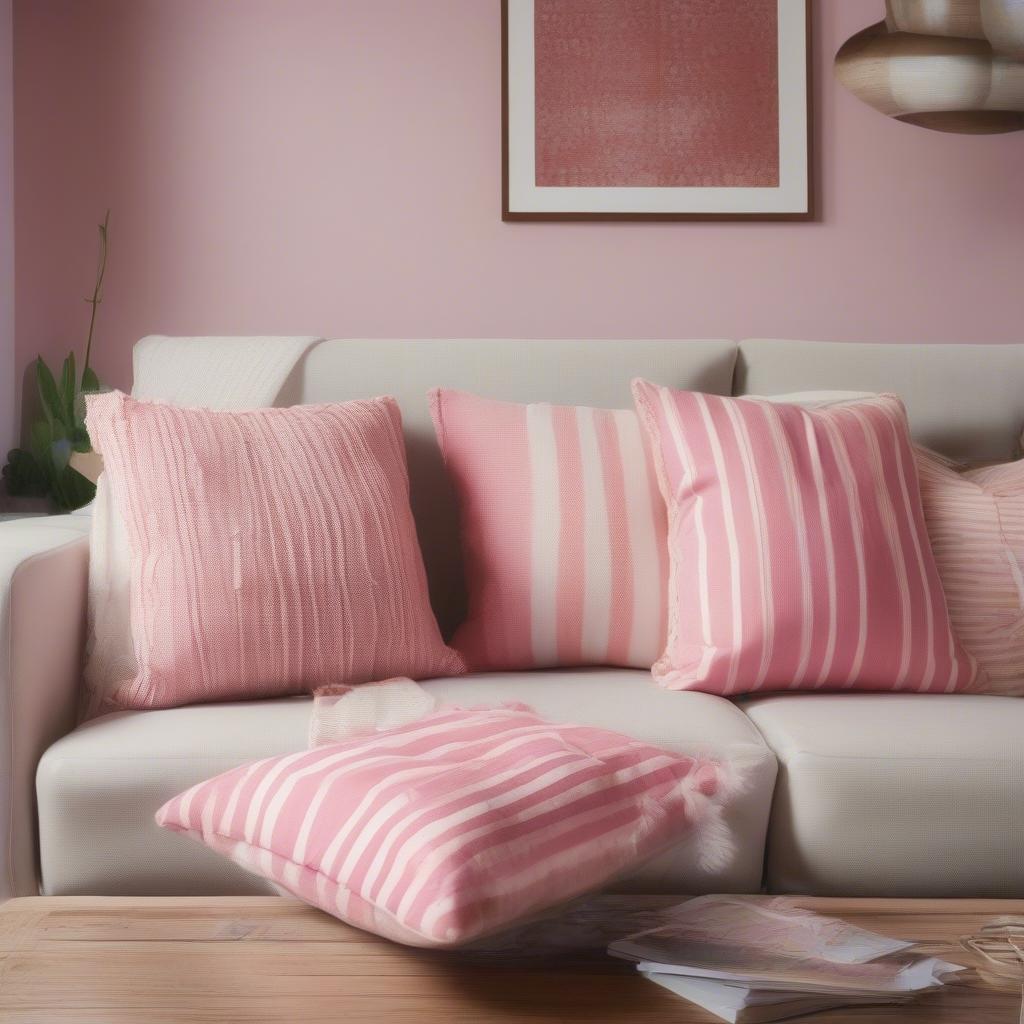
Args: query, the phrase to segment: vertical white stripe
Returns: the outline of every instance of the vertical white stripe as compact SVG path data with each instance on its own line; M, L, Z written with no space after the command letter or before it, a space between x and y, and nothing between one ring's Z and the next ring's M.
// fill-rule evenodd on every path
M925 669L920 688L923 692L931 689L936 670L935 651L935 612L932 599L932 582L927 571L923 550L914 519L914 506L911 501L904 462L901 432L906 429L905 424L899 422L894 411L887 404L883 408L891 428L903 506L910 521L910 532L919 574L924 593L927 652ZM956 658L951 646L953 669L947 693L955 686ZM915 472L916 467L912 467L910 471Z
M231 833L234 818L240 798L241 792L246 782L254 772L263 767L270 759L266 759L249 765L246 769L238 778L220 818L219 831L223 834Z
M200 817L200 828L204 836L211 834L215 829L214 814L218 787L211 787L203 804Z
M249 843L255 842L255 831L256 823L262 810L264 798L275 781L294 763L309 755L309 751L303 750L284 757L270 768L259 783L249 802L243 833ZM239 780L238 787L244 785L244 777Z
M635 665L651 665L662 655L662 627L665 596L661 572L660 546L666 544L666 538L654 529L662 520L657 511L663 500L655 482L647 459L639 417L633 412L621 410L615 413L622 467L633 578L633 611L632 630L629 645L629 662Z
M800 572L802 611L800 656L790 687L797 688L804 680L809 661L814 621L812 579L803 503L799 482L790 445L781 426L779 407L767 402L761 402L762 407L771 437L777 453L797 540L797 550Z
M526 407L526 423L531 482L531 562L530 585L531 617L531 640L534 662L539 666L557 664L557 597L560 506L556 440L551 405L531 404Z
M584 581L581 644L581 655L585 661L600 663L607 658L610 629L612 579L609 520L600 448L595 421L595 410L580 406L576 411L580 448L584 509Z
M335 903L338 913L342 920L346 920L349 908L352 892L346 888L342 884L338 884L335 893Z
M181 798L178 809L178 815L179 819L187 824L191 827L190 815L192 802L203 783L201 783L190 788Z
M844 686L850 687L856 683L862 666L867 639L868 603L866 565L864 547L864 526L856 480L845 443L832 418L822 417L821 422L828 436L834 459L839 469L839 475L847 505L847 519L853 542L857 572L858 600L858 641Z
M729 473L717 429L712 419L706 398L701 394L695 392L694 397L707 433L719 485L729 558L730 599L732 630L732 640L729 657L730 663L724 693L731 693L735 686L740 654L743 646L743 623L739 549Z
M315 890L318 907L326 908L328 899L328 890L329 880L323 873L315 873Z
M268 849L258 848L255 857L255 861L257 868L257 873L266 876L275 881L283 881L278 876L275 870L274 859L274 855L272 851Z
M911 604L908 573L902 541L899 535L895 507L884 476L884 465L875 426L866 413L854 403L847 410L859 424L870 455L875 503L898 584L897 591L900 613L900 651L897 674L893 687L900 690L905 682L910 665L912 637ZM906 508L908 519L912 513L908 503ZM909 531L914 532L912 522Z
M828 501L819 446L812 416L804 415L805 435L816 493L825 558L828 587L828 628L826 648L818 673L819 680L823 683L829 679L833 663L838 633L837 610L838 600L834 542L829 514Z
M735 402L725 403L725 408L732 423L741 457L751 508L758 557L760 610L761 614L760 630L762 638L762 653L757 675L750 689L758 689L763 685L769 668L774 647L774 594L772 586L772 568L768 552L766 518L759 480L753 469L754 461L753 449L745 419L739 412Z
M697 679L705 678L714 653L711 624L708 564L708 542L704 516L704 498L694 489L695 473L693 460L681 432L679 411L673 399L670 389L661 387L658 392L665 420L684 473L676 494L671 497L672 504L679 505L679 490L689 487L694 499L694 525L698 550L697 579L698 583L702 641L704 648L701 662L697 672ZM674 577L670 582L671 587L680 587L680 580Z

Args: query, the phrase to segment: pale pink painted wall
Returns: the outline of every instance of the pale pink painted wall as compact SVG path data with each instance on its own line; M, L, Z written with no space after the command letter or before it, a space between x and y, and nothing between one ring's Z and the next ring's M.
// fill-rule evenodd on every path
M15 389L14 254L13 60L11 0L0 0L0 461L6 461L6 451L15 444Z
M38 349L57 353L83 337L94 256L94 224L112 206L112 257L97 360L100 372L115 384L128 384L130 346L143 333L316 333L359 336L683 337L773 335L828 339L1024 341L1020 276L1024 253L1024 134L990 138L942 135L895 123L869 110L833 83L831 55L845 38L881 15L882 0L816 0L817 141L822 185L821 221L809 224L503 224L499 217L499 3L488 0L16 0L18 359L22 367Z

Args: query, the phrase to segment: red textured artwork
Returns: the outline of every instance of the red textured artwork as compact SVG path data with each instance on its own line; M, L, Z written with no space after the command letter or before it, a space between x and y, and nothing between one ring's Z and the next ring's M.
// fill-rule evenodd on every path
M742 3L725 3L720 0L534 0L535 184L539 187L777 187L780 181L778 0L746 0Z

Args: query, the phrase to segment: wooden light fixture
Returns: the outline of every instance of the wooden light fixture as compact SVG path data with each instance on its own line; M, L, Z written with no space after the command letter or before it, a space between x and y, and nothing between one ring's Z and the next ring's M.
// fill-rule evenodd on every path
M835 63L836 77L860 99L889 117L934 130L970 134L1000 133L1024 129L1024 0L887 0L887 18L851 37L838 52Z

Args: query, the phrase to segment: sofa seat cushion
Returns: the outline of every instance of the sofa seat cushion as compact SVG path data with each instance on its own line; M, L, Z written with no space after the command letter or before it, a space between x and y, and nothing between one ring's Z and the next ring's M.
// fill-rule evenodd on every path
M910 896L953 897L1020 896L1024 885L1024 701L1000 696L940 695L799 694L749 700L742 705L778 757L780 770L769 834L767 868L768 887L772 892L856 896Z
M42 758L37 775L43 892L49 894L238 894L270 891L269 885L186 838L159 830L152 816L164 802L196 783L249 761L305 748L312 703L308 697L255 702L200 705L161 710L117 712L87 723L52 746ZM675 752L730 756L746 775L746 787L725 812L736 850L715 872L702 871L689 844L674 848L615 886L620 889L685 892L758 891L761 884L764 842L776 770L775 759L750 721L732 703L705 693L672 693L657 688L646 671L592 670L486 674L428 681L422 685L442 699L468 706L515 700L531 705L544 717L614 730Z

